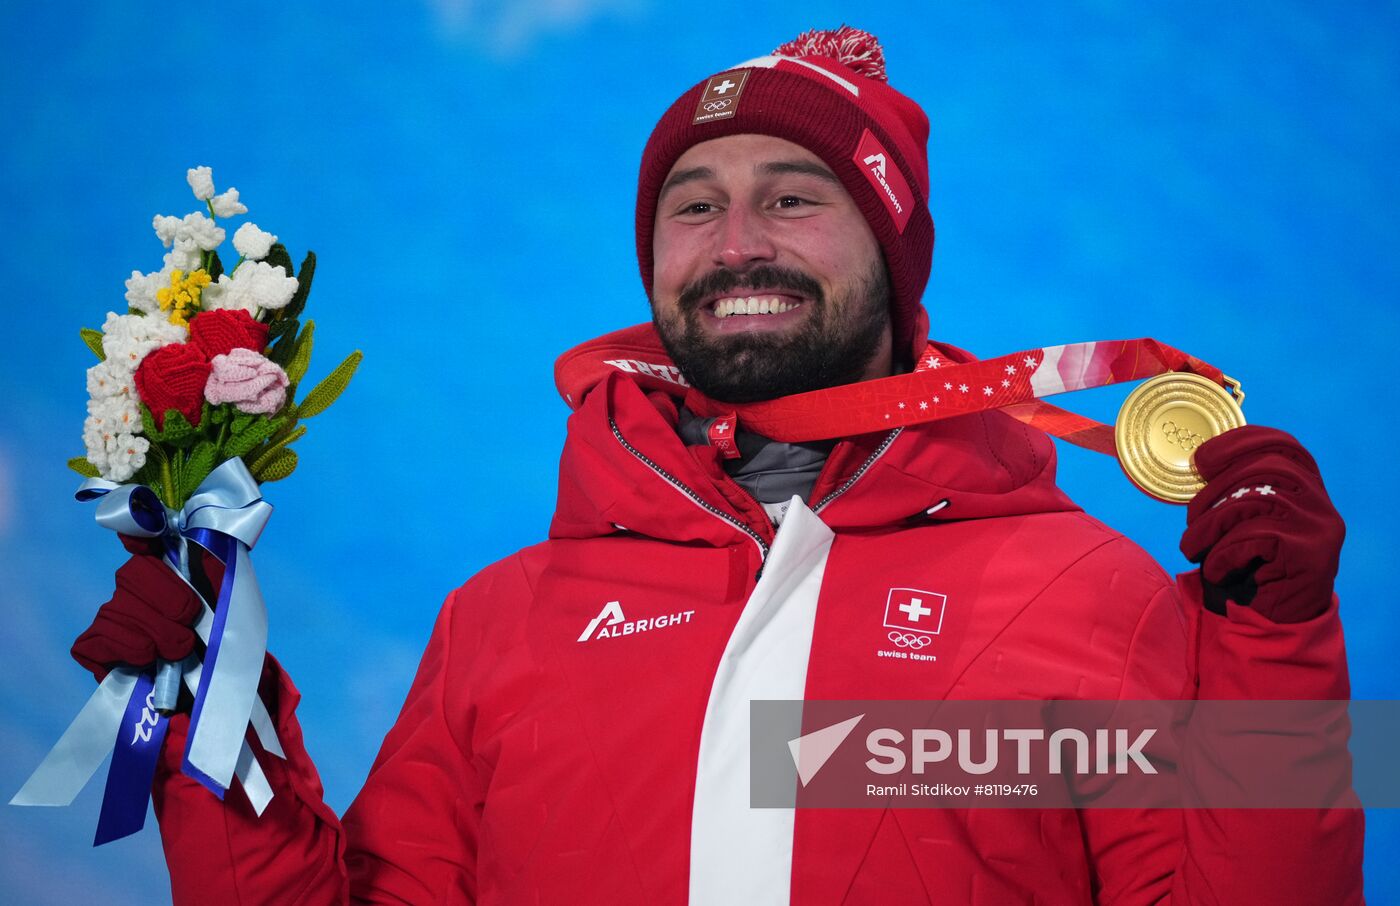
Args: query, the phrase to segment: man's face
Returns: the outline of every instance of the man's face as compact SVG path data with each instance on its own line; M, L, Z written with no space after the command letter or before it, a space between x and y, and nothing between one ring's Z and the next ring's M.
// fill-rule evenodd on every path
M776 137L744 134L716 139L692 146L672 167L659 199L653 238L654 280L651 297L654 320L665 347L686 377L708 397L733 402L764 400L891 374L890 285L878 242L846 189L818 157L796 144Z

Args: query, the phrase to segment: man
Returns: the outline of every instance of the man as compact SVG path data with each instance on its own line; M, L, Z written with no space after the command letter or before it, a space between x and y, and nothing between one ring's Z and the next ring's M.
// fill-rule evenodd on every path
M343 822L327 808L293 714L298 693L271 659L262 684L288 759L261 758L277 796L259 819L237 791L221 803L177 771L184 720L174 718L155 792L177 902L775 903L870 902L1352 902L1360 899L1361 828L1357 811L1228 812L1155 810L755 809L748 807L747 704L756 699L1010 699L1347 698L1346 663L1332 585L1343 531L1309 455L1281 431L1240 428L1200 447L1195 462L1208 484L1190 507L1183 551L1203 567L1173 583L1143 551L1083 513L1054 484L1054 447L1045 435L995 410L828 442L784 444L748 432L732 405L868 381L911 370L926 350L927 319L920 301L933 253L923 111L885 83L879 46L864 32L815 33L696 84L663 115L643 154L637 205L638 254L655 321L589 342L560 358L557 376L571 415L550 539L486 568L448 597L400 717ZM94 670L188 652L180 595L139 557L73 653ZM949 604L933 660L880 658L888 633L878 616L897 589L937 589ZM967 354L940 344L939 356L965 362ZM1230 493L1268 484L1277 494Z

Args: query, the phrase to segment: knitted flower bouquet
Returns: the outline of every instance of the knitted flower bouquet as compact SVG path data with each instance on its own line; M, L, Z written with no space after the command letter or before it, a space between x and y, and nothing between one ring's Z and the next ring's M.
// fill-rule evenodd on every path
M240 458L258 483L284 478L294 470L298 456L289 446L305 433L304 420L325 410L347 386L362 356L356 350L298 401L294 398L311 360L314 321L299 321L309 294L315 265L314 253L308 253L298 272L277 237L246 221L232 236L238 259L226 272L218 251L226 236L218 221L246 213L236 188L216 195L210 167L189 169L188 184L209 213L154 217L154 231L168 249L160 270L145 274L134 271L126 283L127 314L109 313L102 330L82 329L82 338L101 361L87 372L88 414L83 433L87 456L70 459L69 466L84 476L145 485L157 491L164 505L177 511L214 468L228 459Z
M251 222L242 224L232 236L238 260L226 271L218 251L226 235L219 221L247 213L235 188L216 195L209 167L188 170L190 187L209 213L154 217L154 231L168 249L161 269L127 279L126 314L109 313L102 330L84 329L81 336L100 361L87 371L88 413L83 434L87 454L68 463L85 478L76 497L95 504L98 524L145 544L188 583L203 551L222 564L222 578L201 594L202 612L192 628L203 645L179 662L161 661L152 669L116 665L11 803L25 805L67 806L109 755L111 759L95 843L116 839L140 830L170 713L177 711L184 687L192 697L182 770L221 799L236 779L259 815L274 796L260 759L283 757L272 719L257 693L267 639L267 611L249 556L273 508L261 495L260 484L288 476L298 461L290 445L305 433L304 420L325 410L344 391L362 356L356 350L298 400L296 394L310 363L314 323L299 321L310 291L315 259L309 252L296 273L285 248ZM250 727L262 754L248 748Z

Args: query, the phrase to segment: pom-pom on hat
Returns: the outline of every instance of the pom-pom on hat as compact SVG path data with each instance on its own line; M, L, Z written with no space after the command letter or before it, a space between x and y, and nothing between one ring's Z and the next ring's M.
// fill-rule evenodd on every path
M929 324L920 300L929 276L935 231L928 207L927 117L919 106L887 84L883 51L874 35L844 25L836 30L806 32L767 55L745 62L694 85L667 110L651 134L642 157L636 213L636 241L642 279L649 294L653 283L653 232L660 189L675 162L694 144L734 134L765 134L792 141L820 157L844 185L869 224L882 249L891 281L895 354L913 361L923 351Z

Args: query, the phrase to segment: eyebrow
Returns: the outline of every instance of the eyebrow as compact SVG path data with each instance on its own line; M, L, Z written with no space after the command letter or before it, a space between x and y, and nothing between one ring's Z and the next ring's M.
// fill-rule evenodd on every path
M840 180L828 169L820 164L797 160L795 161L771 161L757 165L755 169L758 174L767 176L793 174L813 176L841 186ZM658 201L666 195L670 190L686 183L704 179L712 179L715 175L713 169L703 166L676 171L667 179L658 196Z
M702 179L714 178L714 171L710 168L701 166L675 172L667 179L658 196L659 202L670 190L686 183Z
M765 175L777 175L794 174L814 176L841 186L840 180L828 169L820 164L804 161L775 161L762 164L756 168L758 173Z

